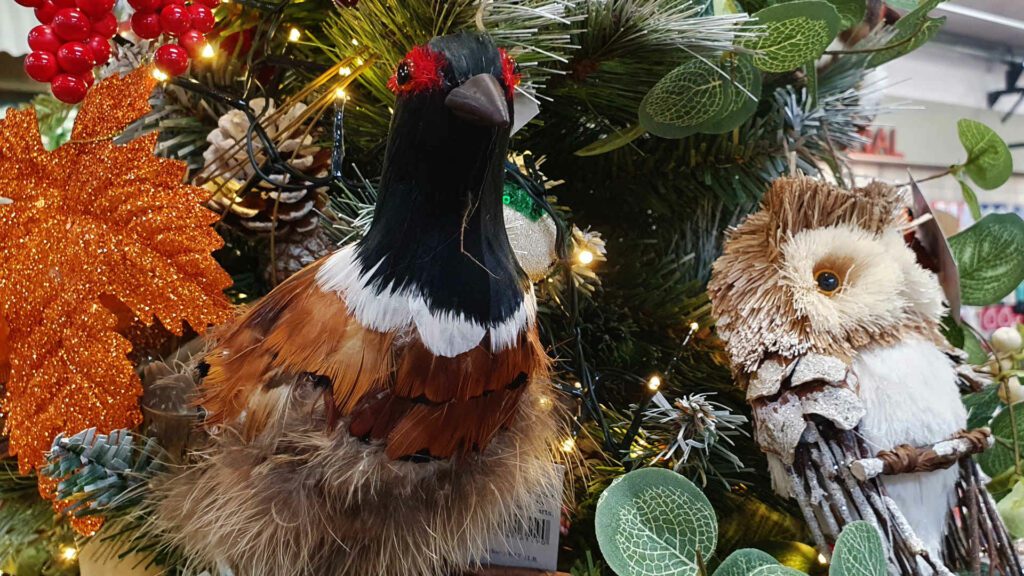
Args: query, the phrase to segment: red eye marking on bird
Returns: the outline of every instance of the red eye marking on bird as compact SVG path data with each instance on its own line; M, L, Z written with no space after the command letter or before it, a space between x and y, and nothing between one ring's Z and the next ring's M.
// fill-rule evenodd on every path
M443 69L446 63L445 57L442 53L434 51L426 46L417 46L409 51L388 82L389 89L397 94L425 92L442 88L444 83Z
M512 56L504 49L499 49L502 62L502 74L508 98L512 98L516 87L521 83L521 73L518 65Z

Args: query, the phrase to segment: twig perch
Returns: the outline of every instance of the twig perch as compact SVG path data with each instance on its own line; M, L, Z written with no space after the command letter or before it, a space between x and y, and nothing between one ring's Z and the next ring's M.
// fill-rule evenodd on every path
M915 447L908 445L897 446L893 449L880 452L873 458L865 458L853 461L849 464L850 472L861 482L883 475L895 475L909 473L926 472L951 467L964 457L983 452L994 444L994 439L987 427L961 433L954 438L923 447Z

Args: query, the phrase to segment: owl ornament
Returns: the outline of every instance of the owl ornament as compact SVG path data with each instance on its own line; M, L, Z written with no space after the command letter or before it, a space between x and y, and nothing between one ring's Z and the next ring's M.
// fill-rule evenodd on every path
M864 519L878 528L887 549L890 573L904 575L950 575L957 571L972 572L984 558L990 574L1019 575L1022 568L971 455L987 448L992 440L987 430L966 430L967 415L960 399L960 388L978 381L938 331L944 310L943 291L931 263L946 259L929 254L928 246L944 245L922 201L912 209L906 196L879 182L850 192L806 177L775 180L758 210L727 235L722 256L714 263L709 293L736 379L752 409L756 440L768 459L774 490L797 501L819 550L825 555L845 524Z

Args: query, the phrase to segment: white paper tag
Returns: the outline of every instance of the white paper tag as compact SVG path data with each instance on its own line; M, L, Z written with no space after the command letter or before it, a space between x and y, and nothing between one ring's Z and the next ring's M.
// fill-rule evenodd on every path
M514 114L513 123L511 134L515 134L517 132L531 120L539 114L539 106L536 101L522 93L517 91L514 96L513 105Z
M533 509L523 511L520 521L501 534L497 534L489 538L489 551L480 562L485 565L532 569L552 572L556 570L559 544L562 488L565 470L562 465L552 465L551 484L538 494Z

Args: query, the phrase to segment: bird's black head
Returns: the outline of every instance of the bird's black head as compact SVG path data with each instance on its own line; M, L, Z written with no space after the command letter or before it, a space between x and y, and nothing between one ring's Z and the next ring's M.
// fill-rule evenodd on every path
M503 169L513 116L512 98L520 77L515 62L486 35L466 33L435 38L427 44L413 48L397 66L388 86L397 94L374 223L359 247L359 257L365 271L376 268L372 276L379 285L423 291L431 306L463 314L482 322L502 319L513 313L522 301L522 291L527 281L516 261L505 232L502 210Z

